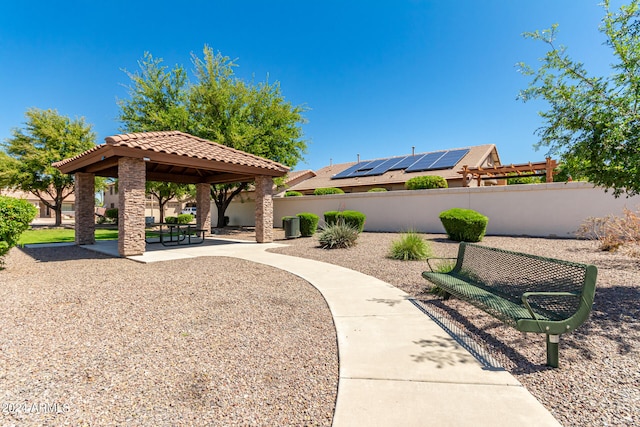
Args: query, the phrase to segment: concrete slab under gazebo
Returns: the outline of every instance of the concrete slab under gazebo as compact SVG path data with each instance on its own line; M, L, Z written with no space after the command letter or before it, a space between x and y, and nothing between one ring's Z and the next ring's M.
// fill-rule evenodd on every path
M121 256L142 255L145 250L145 181L173 182L196 185L197 216L197 228L205 230L205 236L210 234L211 227L210 202L210 185L215 184L254 181L256 189L256 241L260 243L273 241L273 203L272 196L273 178L286 175L290 168L276 162L178 131L164 131L116 135L105 138L105 143L76 156L52 164L62 172L75 175L75 243L79 245L95 244L95 220L94 215L95 193L94 176L118 178L119 191L118 238L118 251Z

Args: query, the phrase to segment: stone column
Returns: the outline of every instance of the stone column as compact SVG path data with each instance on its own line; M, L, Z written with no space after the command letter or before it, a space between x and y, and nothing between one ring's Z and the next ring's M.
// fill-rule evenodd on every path
M118 248L120 256L142 255L145 250L145 184L146 176L145 163L143 159L127 158L119 158L118 165L118 195L119 199L118 226L119 233L118 242Z
M256 241L260 243L268 243L273 241L273 201L272 197L273 189L273 181L272 177L266 176L257 176L255 180L255 203L256 209L255 213L256 233Z
M196 186L196 199L197 203L196 222L198 229L205 229L204 236L211 236L211 207L210 184L206 183L198 183Z
M75 241L76 245L95 244L95 187L94 174L77 172L75 175Z

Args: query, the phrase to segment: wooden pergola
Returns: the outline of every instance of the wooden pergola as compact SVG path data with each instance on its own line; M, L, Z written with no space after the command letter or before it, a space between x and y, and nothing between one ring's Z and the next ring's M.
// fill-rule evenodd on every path
M463 176L463 186L468 187L470 179L476 179L479 187L481 184L482 180L493 179L504 179L518 177L541 176L546 176L546 183L553 182L553 175L554 171L557 167L557 161L548 157L545 162L529 163L516 165L512 164L507 166L503 165L490 167L482 167L470 168L465 164L462 171L457 172Z
M210 235L211 223L210 213L211 207L210 184L242 182L255 182L256 192L256 240L261 243L273 241L273 203L272 196L273 178L286 175L290 168L279 163L178 131L164 131L116 135L105 138L105 144L99 145L79 155L52 164L62 172L75 175L75 218L76 244L95 244L95 219L94 215L95 195L94 176L117 178L119 187L118 249L121 256L141 255L145 250L145 181L175 182L196 185L197 216L197 228L206 230L204 235Z

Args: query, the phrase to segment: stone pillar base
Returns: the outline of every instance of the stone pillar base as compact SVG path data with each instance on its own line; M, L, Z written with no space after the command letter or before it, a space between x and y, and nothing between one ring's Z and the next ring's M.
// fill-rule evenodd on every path
M210 184L206 183L198 183L196 186L196 194L197 208L196 223L198 228L204 230L204 236L211 236L211 201Z
M266 176L257 176L255 181L256 195L256 199L255 204L256 208L255 215L255 221L256 225L255 229L256 233L256 241L259 243L268 243L273 241L273 201L272 197L273 189L273 181L272 177Z
M76 245L95 244L95 178L94 174L77 172L75 175L75 240Z
M120 256L125 256L140 255L144 253L146 247L145 236L145 193L146 167L143 159L127 158L119 158L118 165L118 192L119 200L118 223L119 234L118 241L118 248Z

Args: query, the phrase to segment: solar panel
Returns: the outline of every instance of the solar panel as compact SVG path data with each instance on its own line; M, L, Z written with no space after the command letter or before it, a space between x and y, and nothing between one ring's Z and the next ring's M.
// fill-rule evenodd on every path
M403 158L399 158L400 160L394 165L387 170L391 171L396 170L405 169L410 166L424 156L422 155L415 155L413 156L408 156Z
M354 177L382 175L388 171L403 170L406 172L412 172L451 168L457 164L469 151L469 149L462 149L458 150L443 151L419 154L410 156L388 158L376 160L360 162L333 176L331 179L351 178Z
M376 167L387 161L389 159L382 159L380 160L376 160L369 162L368 162L349 175L349 177L353 177L362 176L368 175L369 172Z
M405 172L414 172L421 171L430 170L432 165L440 159L447 152L433 152L427 154L423 156L416 162L406 169Z
M400 158L397 157L392 158L384 159L383 163L381 163L368 172L365 176L370 176L381 175L388 171L390 167L396 164L400 160L404 158L400 157Z
M345 178L349 177L352 173L356 171L360 168L364 166L370 162L362 162L356 164L337 174L332 177L332 179L336 179Z
M469 151L469 149L463 149L459 150L455 150L449 151L432 165L431 164L431 169L448 169L454 167Z

